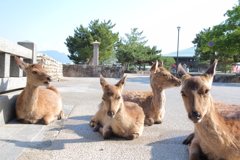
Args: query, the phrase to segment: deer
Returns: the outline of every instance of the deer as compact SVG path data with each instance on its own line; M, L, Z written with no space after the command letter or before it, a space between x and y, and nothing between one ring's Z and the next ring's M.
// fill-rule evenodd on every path
M222 102L214 100L211 95L210 91L215 73L218 60L215 60L211 66L206 70L206 72L199 76L192 76L186 73L180 63L178 69L178 74L182 82L181 94L188 117L194 124L194 133L190 134L190 136L185 139L185 144L190 142L190 146L188 147L190 160L198 160L200 156L204 156L209 159L218 160L240 160L240 110L240 105L234 104L226 104Z
M101 74L100 76L100 83L102 87L103 93L102 97L102 101L99 105L99 109L91 120L90 122L90 126L93 127L95 132L99 131L104 139L109 139L112 135L116 135L124 138L128 140L132 140L141 136L144 128L144 120L145 116L143 111L141 107L137 104L132 102L127 102L123 100L122 95L122 90L126 82L126 75L115 85L110 85Z
M174 87L178 87L181 85L181 81L176 77L171 74L167 69L163 67L163 62L158 63L158 61L154 61L156 62L151 66L150 73L150 85L152 89L152 91L145 91L131 90L127 90L123 91L122 95L124 100L126 101L130 101L136 103L141 107L142 107L144 112L145 116L144 124L150 126L154 124L162 124L165 113L165 101L166 103L165 89L171 88Z
M63 118L64 112L62 106L62 102L61 95L55 87L49 85L53 78L47 74L45 69L42 67L43 61L41 60L36 64L32 64L26 63L15 56L15 59L20 69L22 69L26 74L26 80L27 78L26 86L20 94L17 99L15 109L16 107L16 114L17 120L23 123L28 124L43 123L45 126L59 119ZM46 86L46 88L39 86Z

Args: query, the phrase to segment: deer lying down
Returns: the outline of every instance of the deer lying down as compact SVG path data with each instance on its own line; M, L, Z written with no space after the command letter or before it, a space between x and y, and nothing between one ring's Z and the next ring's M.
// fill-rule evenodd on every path
M23 91L19 96L16 103L16 115L18 120L24 123L36 123L41 122L46 125L53 122L57 119L61 119L64 114L62 108L62 102L61 97L59 93L55 87L51 86L49 88L49 83L53 79L47 74L45 69L43 69L41 65L42 61L38 64L30 64L26 63L19 59L20 58L14 57L20 69L26 72L27 82L26 86ZM46 88L38 87L42 85L48 86Z
M170 88L174 87L178 87L181 85L181 81L170 73L168 70L163 67L163 61L158 64L158 60L152 66L150 70L151 73L150 78L150 83L152 90L153 91L138 91L134 90L128 91L123 91L122 95L124 100L126 101L130 101L136 103L141 107L142 107L145 115L145 119L144 123L150 126L154 124L154 123L158 124L162 123L165 112L165 107L164 109L166 99L164 90Z
M90 126L94 128L94 132L99 130L102 135L105 139L110 138L113 133L117 135L125 138L131 140L138 137L142 134L144 126L144 119L145 117L141 107L139 107L136 103L128 102L124 102L121 93L124 85L126 81L126 76L121 79L116 85L111 85L106 82L104 77L100 76L100 82L102 86L103 92L102 101L99 106L100 108L90 122Z
M191 143L189 147L189 155L191 160L198 160L202 153L208 157L208 159L218 160L222 159L229 160L240 160L240 111L234 113L233 108L240 108L240 105L235 105L225 104L221 102L213 100L210 94L210 89L212 85L213 77L214 76L217 63L217 59L215 62L208 69L204 74L200 76L196 76L192 77L185 72L181 65L179 65L178 70L179 77L181 78L182 84L182 88L181 92L185 107L188 114L188 118L193 121L195 127L194 133L189 136Z

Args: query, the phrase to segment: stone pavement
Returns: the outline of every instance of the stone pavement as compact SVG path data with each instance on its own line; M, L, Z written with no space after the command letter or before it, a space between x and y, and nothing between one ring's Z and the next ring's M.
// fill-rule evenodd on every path
M166 112L164 120L162 124L156 124L152 126L145 126L142 136L134 140L128 140L118 137L114 137L108 140L103 139L99 132L93 132L93 130L89 125L89 121L98 109L98 105L101 101L102 91L98 78L68 78L64 77L61 82L53 82L52 85L56 86L62 95L65 113L65 118L57 121L47 126L39 124L22 124L14 120L0 128L0 159L7 160L25 160L29 159L40 160L56 159L60 160L65 159L73 160L77 159L86 160L90 159L99 160L104 159L108 160L112 159L117 160L123 159L130 160L144 160L148 159L169 160L184 160L188 159L187 146L181 144L185 137L193 131L193 125L188 119L180 94L181 87L174 88L165 90L167 100L166 105ZM214 83L211 91L212 97L226 103L240 103L240 84ZM129 74L125 88L125 90L151 90L149 83L149 75L139 75ZM111 78L105 78L111 84L116 84L119 79Z

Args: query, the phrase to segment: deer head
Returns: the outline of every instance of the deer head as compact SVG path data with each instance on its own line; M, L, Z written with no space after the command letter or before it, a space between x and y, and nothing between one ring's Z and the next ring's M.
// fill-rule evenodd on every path
M208 107L212 105L212 99L210 93L210 89L212 85L213 78L214 76L217 63L216 59L213 64L209 67L205 73L200 76L191 76L188 74L186 72L181 65L182 64L179 64L178 69L178 74L181 79L182 83L181 95L184 102L185 107L188 114L189 119L193 121L195 123L201 122L202 118L206 115L207 111L209 111L210 107Z
M102 75L100 75L100 83L102 87L103 91L103 95L102 98L105 108L107 112L107 115L112 118L114 117L122 105L123 105L122 90L126 81L126 77L128 76L123 77L116 85L112 85L108 84Z
M42 67L42 60L37 64L30 64L26 63L15 56L16 57L14 57L20 69L21 69L26 73L27 77L27 83L28 83L35 86L39 86L44 85L48 86L50 81L52 81L52 77L47 74L45 69L43 68Z
M165 89L175 87L177 87L181 85L181 81L170 73L167 69L163 67L163 63L161 60L159 64L157 60L152 66L150 70L151 74L150 77L151 83L151 87L154 88L161 89Z

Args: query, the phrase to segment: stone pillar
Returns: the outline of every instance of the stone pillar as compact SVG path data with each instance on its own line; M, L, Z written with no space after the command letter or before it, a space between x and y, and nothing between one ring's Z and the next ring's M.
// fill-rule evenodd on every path
M9 77L10 75L10 54L5 53L1 53L0 56L0 77L2 78Z
M95 42L91 43L94 45L93 54L93 65L97 65L96 66L98 65L99 55L99 47L98 47L100 43L100 41L99 43L96 39Z
M25 60L25 62L30 63L36 63L37 61L37 45L32 42L28 41L24 41L22 42L18 42L18 44L22 46L31 50L32 50L32 60L28 61L30 60Z
M16 61L13 56L10 58L10 65L11 63L10 68L10 77L23 77L23 72L25 76L25 74L24 71L20 69L17 63L16 62ZM23 61L23 58L22 57L18 58Z

